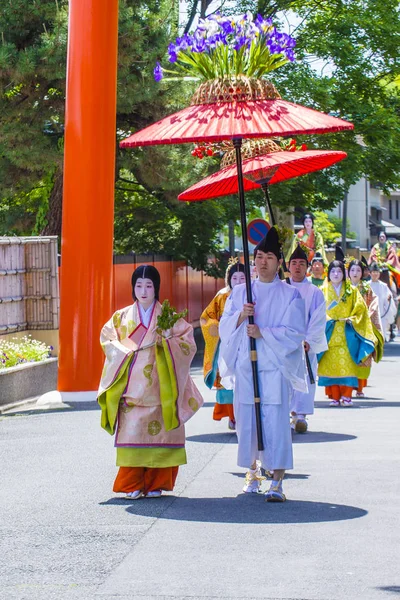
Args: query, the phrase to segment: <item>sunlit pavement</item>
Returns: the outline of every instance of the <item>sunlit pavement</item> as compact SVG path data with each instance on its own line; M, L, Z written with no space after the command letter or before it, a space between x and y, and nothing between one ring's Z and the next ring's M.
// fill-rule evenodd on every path
M204 388L198 366L192 372L206 399L205 405L187 426L188 464L180 470L175 492L160 498L126 502L111 492L116 469L113 439L100 429L97 405L92 402L72 404L70 408L41 411L28 411L0 417L0 461L1 469L0 506L0 597L6 599L105 599L116 600L178 598L224 599L339 600L394 598L400 593L399 556L399 405L400 342L387 343L385 357L379 365L374 365L366 399L356 400L353 408L329 408L322 389L318 390L317 407L307 434L294 436L295 469L283 482L288 501L284 504L266 504L262 495L241 495L244 472L236 466L236 435L228 431L226 422L212 422L213 393Z

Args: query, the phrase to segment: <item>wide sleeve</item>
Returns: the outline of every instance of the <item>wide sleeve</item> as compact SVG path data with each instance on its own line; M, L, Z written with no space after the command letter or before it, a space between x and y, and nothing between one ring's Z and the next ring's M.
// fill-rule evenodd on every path
M324 264L326 267L329 263L329 262L327 258L324 245L324 241L322 236L320 232L315 231L315 248L316 252L318 252L322 254Z
M172 329L169 336L165 338L161 336L156 345L156 364L160 387L160 395L164 424L167 431L174 429L191 418L205 402L190 376L190 367L197 350L192 326L183 319L179 319Z
M226 293L218 293L212 300L201 315L200 322L202 332L205 343L203 365L203 370L204 380L206 384L210 389L216 384L217 372L217 359L219 344L219 324L223 311L224 304L226 297Z
M271 327L260 328L263 343L258 346L258 354L260 367L260 371L265 366L269 371L271 364L282 373L283 376L290 381L294 389L304 392L308 391L305 374L305 367L303 341L306 335L305 311L304 302L297 290L293 288L293 295L280 321L279 325Z
M352 297L347 299L353 303L351 313L345 325L345 332L347 345L353 361L357 364L363 362L374 352L376 340L367 306L358 290L354 287L352 290Z
M310 308L310 312L305 341L310 345L310 350L316 354L326 351L328 347L325 330L326 330L326 302L323 293L318 289L314 291L314 293Z
M221 342L218 365L224 388L228 385L225 379L234 375L237 361L241 344L246 343L250 346L246 330L247 319L237 326L237 323L244 303L243 294L240 288L243 286L236 286L227 300L224 309L220 322L219 329L219 333Z
M133 350L121 343L118 330L121 326L122 313L118 311L113 316L103 327L100 336L101 345L106 356L98 392L97 399L101 409L101 425L108 433L113 434L115 430L120 399L128 382L129 372L129 366L133 357Z

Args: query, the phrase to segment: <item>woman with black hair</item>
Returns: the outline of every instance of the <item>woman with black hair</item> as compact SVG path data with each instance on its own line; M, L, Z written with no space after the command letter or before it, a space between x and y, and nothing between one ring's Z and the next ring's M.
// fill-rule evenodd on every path
M364 398L363 388L367 386L367 381L371 370L372 358L378 363L381 359L383 355L384 338L381 319L379 309L379 302L378 298L372 289L371 284L363 279L364 275L364 262L359 260L353 259L348 266L348 272L350 280L353 286L357 288L367 306L373 329L376 340L375 350L372 356L364 362L364 367L360 367L360 375L358 379L358 386L356 392L356 398Z
M184 423L191 418L203 403L202 397L189 375L190 365L196 351L192 326L177 315L171 317L170 311L165 311L159 301L160 275L153 265L144 265L137 268L132 275L132 292L134 303L116 312L103 328L101 334L101 342L106 358L99 389L98 400L102 410L101 425L109 434L115 434L119 471L112 490L125 493L128 500L135 500L141 497L160 497L163 490L173 490L179 466L186 463Z
M335 256L342 259L333 261L329 264L327 279L322 287L326 303L327 313L326 335L328 343L328 350L318 355L318 385L326 387L327 394L331 399L330 406L352 406L352 390L357 387L360 370L367 358L374 352L376 339L374 334L366 305L357 289L352 286L350 281L346 280L346 275L341 248L337 247Z
M204 381L209 389L216 388L216 402L213 413L213 420L220 421L223 417L228 417L228 426L230 430L235 430L236 425L233 407L233 390L228 390L223 387L218 369L218 360L220 344L219 331L219 323L221 319L227 299L236 285L245 283L244 265L235 258L230 260L226 271L225 278L226 287L220 290L201 314L200 323L205 343L204 360L203 365L204 377Z
M324 265L328 264L328 262L324 247L324 242L321 234L314 229L314 216L307 212L303 217L303 228L299 230L297 234L295 234L289 251L286 260L288 262L290 257L298 245L306 248L306 252L308 256L308 261L311 262L316 252L321 256Z

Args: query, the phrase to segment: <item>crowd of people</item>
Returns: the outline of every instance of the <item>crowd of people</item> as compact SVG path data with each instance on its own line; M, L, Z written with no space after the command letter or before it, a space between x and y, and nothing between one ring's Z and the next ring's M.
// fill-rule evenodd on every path
M212 419L228 418L228 429L236 430L238 442L238 465L246 469L244 493L258 493L265 472L273 480L264 498L270 502L283 502L286 498L282 488L285 471L293 468L292 435L307 433L309 416L313 414L316 386L323 386L331 407L352 407L354 397L363 398L373 362L381 361L385 341L393 339L397 311L398 259L381 235L368 260L346 259L340 247L336 247L334 260L328 262L320 235L314 231L312 215L305 215L303 230L295 236L286 260L290 273L282 274L283 251L277 229L273 226L254 249L254 278L246 284L244 265L237 259L230 260L226 273L225 285L203 311L200 322L205 342L204 361L204 383L217 394ZM103 328L100 339L106 356L98 397L102 411L101 426L115 437L118 472L113 489L131 500L161 496L163 490L173 490L179 467L186 463L184 423L203 405L203 398L190 376L190 365L196 350L192 326L180 315L174 315L159 303L160 277L156 267L145 265L136 269L132 276L133 304L116 312Z

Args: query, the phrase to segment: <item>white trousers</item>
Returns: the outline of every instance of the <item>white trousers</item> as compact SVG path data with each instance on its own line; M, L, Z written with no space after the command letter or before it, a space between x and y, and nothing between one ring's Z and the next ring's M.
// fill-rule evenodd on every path
M308 370L307 372L307 383L309 391L305 393L295 390L292 397L290 411L303 415L312 415L314 412L314 402L316 390L316 384L311 384L309 379ZM316 355L309 351L309 357L314 378L316 381L317 375L318 364Z
M240 403L235 396L234 401L234 407L236 422L236 428L238 440L238 467L250 468L255 460L260 460L263 468L270 471L281 469L293 469L292 440L289 413L289 397L283 398L281 404L261 404L261 415L264 447L264 451L258 451L255 412L255 405Z

